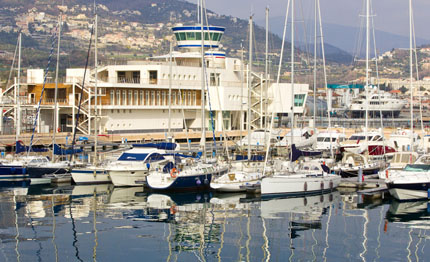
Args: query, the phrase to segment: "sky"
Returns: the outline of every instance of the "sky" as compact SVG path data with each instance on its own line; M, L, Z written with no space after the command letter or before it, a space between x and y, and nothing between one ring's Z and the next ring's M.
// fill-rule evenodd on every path
M229 15L245 19L248 19L252 12L256 20L264 21L265 11L267 5L270 11L270 17L284 17L288 0L205 0L208 9L220 14ZM375 26L376 29L400 35L409 35L409 21L408 0L373 0L373 6ZM361 19L360 14L364 15L361 8L365 5L365 0L320 0L321 12L323 23L327 23L359 27ZM430 0L412 0L413 4L415 29L416 36L421 38L430 39L430 30L428 30L430 7ZM302 19L309 20L313 18L313 4L315 0L295 0L296 19ZM186 0L196 4L198 0Z

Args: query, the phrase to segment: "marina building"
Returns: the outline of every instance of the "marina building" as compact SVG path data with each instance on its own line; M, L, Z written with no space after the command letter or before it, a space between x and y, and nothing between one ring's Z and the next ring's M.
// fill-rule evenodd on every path
M218 46L226 29L219 27L204 27L204 60L201 54L201 26L177 26L172 29L175 36L178 51L173 51L167 55L155 57L145 61L130 61L124 64L116 65L99 66L96 73L95 69L85 71L83 68L67 68L65 81L59 84L56 92L54 83L44 83L44 71L40 69L28 69L26 78L18 85L17 81L2 93L1 103L3 116L16 126L17 118L19 122L31 129L38 103L41 97L40 115L36 122L37 132L72 131L75 124L81 133L86 134L93 132L95 118L99 116L98 129L102 133L127 133L166 132L170 126L172 131L182 131L186 129L201 130L202 108L202 96L205 95L205 126L210 130L237 130L249 123L253 129L263 128L273 111L278 127L282 122L278 121L291 113L292 100L290 83L282 83L278 85L269 79L265 79L263 73L249 72L249 65L240 59L228 57ZM309 88L307 84L294 84L294 114L299 115L303 114ZM7 123L1 123L2 133L7 132ZM54 112L55 92L57 96L58 110ZM53 120L55 113L59 120L55 128Z

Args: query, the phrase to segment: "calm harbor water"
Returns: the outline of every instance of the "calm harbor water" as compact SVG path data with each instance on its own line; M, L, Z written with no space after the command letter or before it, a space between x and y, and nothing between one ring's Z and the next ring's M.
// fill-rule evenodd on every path
M219 195L210 193L165 195L143 192L143 188L114 188L110 185L92 186L36 187L16 190L7 189L0 193L0 261L296 261L428 261L430 250L427 246L430 239L429 224L430 205L427 201L400 203L389 199L365 200L354 193L333 192L329 194L297 198L275 199L264 201L248 199L242 194Z

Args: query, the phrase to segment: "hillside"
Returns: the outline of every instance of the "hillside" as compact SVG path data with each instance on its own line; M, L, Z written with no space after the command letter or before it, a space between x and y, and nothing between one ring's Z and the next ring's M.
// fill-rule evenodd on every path
M94 8L93 4L83 0L72 0L64 2L66 6L61 6L63 1L37 0L0 0L0 50L3 54L0 58L0 77L4 80L13 58L17 36L17 32L21 30L24 34L22 63L23 67L34 67L45 68L51 45L50 38L57 25L58 17L62 10L64 22L63 26L61 50L62 55L60 75L64 73L64 68L71 67L81 67L85 64L86 56L86 50L90 36L90 29L94 20ZM178 24L195 24L197 20L196 11L196 5L182 0L132 0L124 1L102 0L97 3L97 12L99 19L98 41L99 45L99 58L101 64L119 63L132 59L145 59L150 56L168 53L169 42L172 38L171 27ZM249 44L248 40L249 36L248 21L228 16L217 14L208 10L207 15L210 24L225 27L226 31L222 41L223 48L229 56L239 57L242 46L246 53ZM256 25L254 32L254 59L257 66L263 64L265 45L265 29ZM351 61L350 57L344 52L333 46L326 46L327 60L337 63ZM270 58L272 66L278 64L281 40L276 34L270 34ZM305 67L297 71L307 75L311 54L298 50L296 61L301 61L298 66ZM286 66L289 59L289 44L287 44L284 57ZM285 66L284 71L290 70Z

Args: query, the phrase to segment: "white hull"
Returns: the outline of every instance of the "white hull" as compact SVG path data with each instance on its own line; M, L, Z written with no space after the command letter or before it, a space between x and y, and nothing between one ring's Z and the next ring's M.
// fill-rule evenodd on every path
M107 172L103 168L97 169L99 168L93 168L89 167L91 168L73 169L72 168L71 174L73 179L76 184L96 184L107 183L111 183L111 180Z
M253 181L244 182L226 183L217 183L211 182L210 187L215 190L217 191L224 192L244 192L247 190L244 188L240 188L243 186L248 185L252 185L260 183L260 180L257 180Z
M411 190L407 189L391 188L393 189L389 189L389 193L395 198L399 200L413 200L424 199L428 198L428 192L421 190Z
M143 170L109 170L108 172L113 184L117 187L126 186L141 186L146 182L146 178L148 174L148 173L147 169Z
M278 175L271 177L263 178L261 185L261 192L262 196L291 195L298 195L315 193L320 192L329 191L337 188L341 180L340 176L333 175L325 176L319 176L287 175Z

